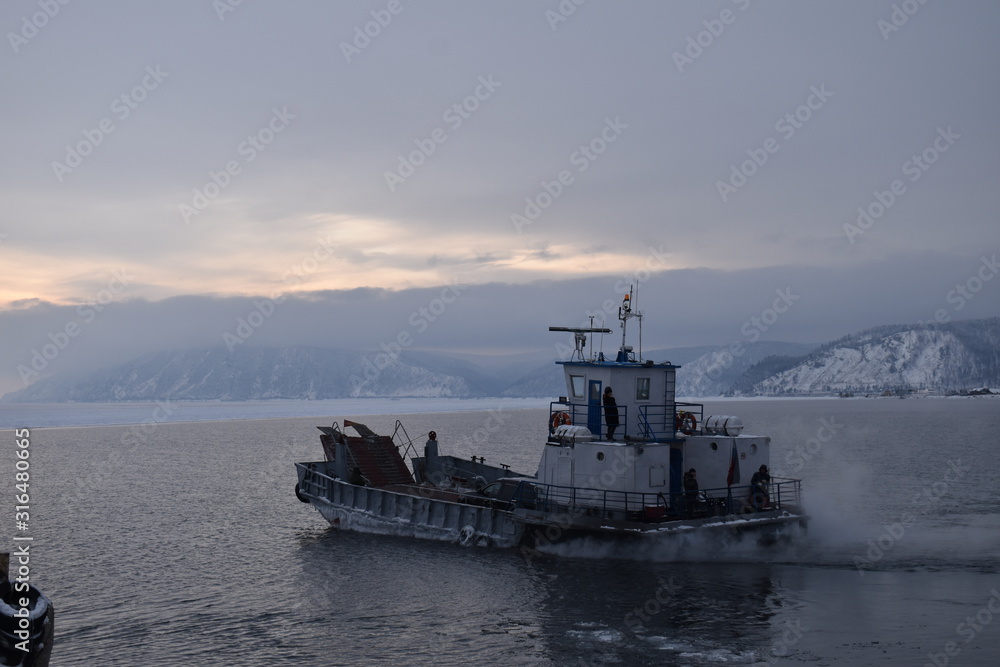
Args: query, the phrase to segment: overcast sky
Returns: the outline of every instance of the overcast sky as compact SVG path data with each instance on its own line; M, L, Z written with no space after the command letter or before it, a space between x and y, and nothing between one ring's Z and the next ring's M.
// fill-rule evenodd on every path
M647 343L670 347L761 338L818 343L869 326L944 316L954 319L1000 315L998 206L1000 6L994 2L929 3L876 1L796 2L443 2L392 0L358 3L197 0L98 3L12 0L0 6L3 81L0 234L0 391L23 386L17 370L68 327L76 334L48 360L44 373L107 362L158 348L221 344L265 297L288 296L244 344L310 344L373 348L408 333L415 348L497 351L552 347L549 324L577 324L636 279L645 279L640 306L650 314ZM440 310L431 321L419 308Z

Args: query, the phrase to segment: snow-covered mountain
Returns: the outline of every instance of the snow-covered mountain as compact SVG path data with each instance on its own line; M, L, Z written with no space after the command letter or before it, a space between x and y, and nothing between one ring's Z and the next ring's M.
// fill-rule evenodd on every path
M492 388L472 366L457 360L439 360L428 354L406 354L394 359L385 354L367 354L322 348L292 347L258 349L238 348L231 353L224 348L200 349L149 354L117 367L82 375L58 375L42 379L22 390L5 395L3 401L18 402L149 400L167 398L186 400L318 399L375 396L466 397L491 393ZM450 371L434 367L450 364Z
M671 360L682 365L677 372L676 385L677 395L685 397L702 397L725 395L741 377L753 366L766 358L776 356L803 356L816 347L815 345L769 341L757 342L711 348L690 361Z
M770 357L748 369L728 393L748 395L804 395L846 392L865 393L899 390L957 390L1000 385L1000 317L934 325L883 326L830 342L804 357Z
M537 354L518 357L449 355L407 350L394 359L386 354L309 347L239 348L231 353L222 348L160 352L144 356L116 367L80 375L54 375L1 398L6 402L118 401L164 399L193 400L320 399L354 397L426 397L459 398L492 396L555 397L566 393L561 370L549 360L539 361ZM676 348L644 352L643 358L679 364L677 391L680 396L835 394L839 392L867 393L903 389L957 390L1000 385L1000 318L935 325L882 326L828 343L810 352L811 346L793 343L759 342L737 346Z

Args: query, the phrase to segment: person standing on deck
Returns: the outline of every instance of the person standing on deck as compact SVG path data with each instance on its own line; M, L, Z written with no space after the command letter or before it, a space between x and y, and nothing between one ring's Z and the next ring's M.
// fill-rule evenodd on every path
M771 480L767 466L762 464L757 472L753 476L751 480L751 501L753 506L756 511L761 511L765 505L769 504L769 485Z
M696 470L692 467L684 476L683 485L687 498L693 503L697 498L699 487L696 475Z
M684 474L683 481L685 508L689 518L693 516L696 508L698 500L699 486L696 475L696 469L692 468Z
M611 387L607 387L604 392L603 398L603 402L605 413L605 420L608 431L607 438L610 442L614 440L614 432L619 425L619 414L616 402Z

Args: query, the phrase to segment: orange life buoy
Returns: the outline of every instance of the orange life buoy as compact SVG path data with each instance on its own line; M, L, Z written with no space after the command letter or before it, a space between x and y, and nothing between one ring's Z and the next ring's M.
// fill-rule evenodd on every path
M561 425L567 425L572 423L570 416L567 412L557 412L552 415L550 422L553 430L557 428Z
M684 411L681 411L676 414L675 428L686 435L692 435L697 429L697 419L693 413Z

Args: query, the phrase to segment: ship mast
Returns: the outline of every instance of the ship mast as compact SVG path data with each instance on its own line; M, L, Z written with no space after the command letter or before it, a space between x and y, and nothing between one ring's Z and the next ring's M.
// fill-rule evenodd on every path
M619 361L627 361L629 351L626 344L627 328L627 321L632 318L638 318L639 324L639 361L642 362L642 315L641 311L633 310L633 290L635 298L634 302L637 302L638 289L638 285L630 286L629 292L624 295L622 304L619 308L618 318L621 322L622 336L622 343L618 357Z

